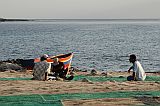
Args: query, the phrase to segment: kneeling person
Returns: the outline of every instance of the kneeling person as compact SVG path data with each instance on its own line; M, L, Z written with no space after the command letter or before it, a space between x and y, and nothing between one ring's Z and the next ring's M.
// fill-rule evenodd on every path
M133 53L132 56L131 54L129 60L132 64L133 62L133 66L130 67L128 71L130 73L131 68L133 71L133 72L132 76L128 76L127 79L129 81L133 80L136 81L144 81L146 77L145 71L144 71L142 66L141 65L139 61L137 61L136 57Z
M41 61L37 63L36 62L34 67L33 70L33 78L31 79L36 80L42 80L46 81L47 79L47 77L50 72L51 68L51 64L46 61L48 57L49 56L45 54L41 57L40 61L41 59Z
M68 71L68 67L67 69L64 69L64 65L62 61L61 63L58 58L55 58L53 64L52 65L52 69L51 69L54 74L52 75L55 76L57 78L61 78L65 80L72 80L73 78L73 74L69 77L67 78L66 76Z

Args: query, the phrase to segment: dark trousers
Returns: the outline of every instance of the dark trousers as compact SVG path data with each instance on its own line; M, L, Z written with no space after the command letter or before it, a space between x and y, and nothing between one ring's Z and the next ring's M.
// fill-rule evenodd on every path
M134 79L134 77L132 76L128 76L127 79L129 81L133 81Z

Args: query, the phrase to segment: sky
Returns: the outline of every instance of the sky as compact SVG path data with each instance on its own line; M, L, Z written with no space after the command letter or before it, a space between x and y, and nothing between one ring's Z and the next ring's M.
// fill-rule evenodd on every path
M160 18L160 0L0 0L0 18L19 18L38 19L141 19Z

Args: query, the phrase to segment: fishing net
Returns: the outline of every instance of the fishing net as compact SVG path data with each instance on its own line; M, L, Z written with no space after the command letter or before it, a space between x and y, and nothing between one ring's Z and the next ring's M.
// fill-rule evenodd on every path
M127 91L125 92L113 92L95 93L74 93L68 94L70 93L64 94L45 94L41 95L37 94L31 95L26 95L8 96L0 96L0 104L3 106L63 106L62 102L60 101L65 100L71 99L69 100L80 99L93 99L110 98L129 98L138 97L147 96L151 97L156 96L160 96L160 92L158 91Z
M79 75L75 76L73 80L76 81L81 80L85 78L91 81L96 82L112 81L122 82L127 81L127 78L125 77L112 77L98 76L90 76ZM160 76L147 76L145 80L146 81L155 81L159 82L160 80ZM31 78L0 78L0 81L3 81L8 80L6 81L15 80L31 80Z

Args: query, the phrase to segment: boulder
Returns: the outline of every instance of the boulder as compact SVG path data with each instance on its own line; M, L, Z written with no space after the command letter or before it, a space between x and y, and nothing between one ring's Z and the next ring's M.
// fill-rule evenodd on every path
M16 64L10 63L1 63L0 66L0 72L8 71L13 70L18 71L22 71L24 69L22 67Z
M98 73L98 71L94 69L92 69L90 74L93 75L97 75Z

